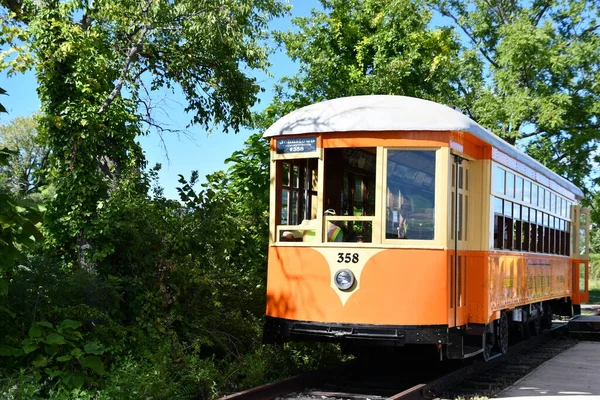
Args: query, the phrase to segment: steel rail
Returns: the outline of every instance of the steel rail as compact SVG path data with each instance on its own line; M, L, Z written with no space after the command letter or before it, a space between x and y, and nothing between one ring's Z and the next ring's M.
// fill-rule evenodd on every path
M355 363L351 361L335 366L333 366L310 372L294 376L274 382L266 384L222 397L218 400L270 400L275 398L292 392L299 391L307 387L319 385L331 378L334 374L342 373L349 368Z
M420 383L386 398L390 400L429 400L435 398L436 394L441 393L477 373L483 372L497 365L506 359L542 343L551 335L567 328L567 323L554 325L550 330L546 330L538 335L510 346L505 356L499 353L486 362L474 359L470 364L438 377L426 383ZM249 389L222 397L218 400L269 400L295 392L299 392L308 387L318 387L338 374L342 374L349 369L354 367L355 362L351 361L346 363L295 376Z
M486 362L478 360L474 361L470 364L435 379L425 384L420 384L388 398L388 400L427 400L435 398L437 394L461 382L476 373L480 373L492 368L507 359L507 357L511 357L524 351L541 344L550 336L560 331L567 329L567 323L555 324L551 329L543 331L538 335L531 338L515 344L509 347L506 355L498 354Z

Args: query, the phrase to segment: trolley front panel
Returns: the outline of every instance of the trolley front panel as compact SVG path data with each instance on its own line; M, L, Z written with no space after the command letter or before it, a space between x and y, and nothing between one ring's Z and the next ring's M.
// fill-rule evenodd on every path
M443 250L358 248L280 247L272 246L269 253L267 296L267 315L284 319L330 323L377 324L391 325L448 325L448 283L447 252ZM336 272L343 268L352 271L356 279L355 286L345 292L337 288L333 280Z

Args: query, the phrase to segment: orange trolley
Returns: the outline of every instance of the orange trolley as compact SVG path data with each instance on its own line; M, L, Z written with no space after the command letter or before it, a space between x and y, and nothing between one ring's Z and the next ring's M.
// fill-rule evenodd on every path
M444 105L411 97L378 95L341 98L307 106L282 117L264 133L271 146L270 238L268 265L265 341L310 340L335 341L354 349L369 346L434 346L447 358L456 359L482 354L487 360L493 353L507 351L509 334L537 334L542 326L550 326L553 314L568 315L579 313L581 302L587 301L589 212L578 204L583 194L580 189L454 109Z

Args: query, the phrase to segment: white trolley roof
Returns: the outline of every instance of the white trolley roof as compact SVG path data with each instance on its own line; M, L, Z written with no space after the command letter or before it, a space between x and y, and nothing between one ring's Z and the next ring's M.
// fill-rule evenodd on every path
M527 166L542 173L555 182L571 191L578 197L582 197L583 193L578 187L547 168L540 163L503 140L468 117L448 106L430 101L411 97L387 95L370 95L339 98L309 105L294 111L281 118L265 131L263 136L268 138L289 135L320 133L363 131L457 131L470 133Z

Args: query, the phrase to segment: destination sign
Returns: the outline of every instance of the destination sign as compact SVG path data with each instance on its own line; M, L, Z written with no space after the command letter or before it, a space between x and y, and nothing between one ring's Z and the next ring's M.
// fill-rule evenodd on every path
M294 138L276 139L276 154L286 154L307 153L316 151L317 147L317 142L316 137L307 137L303 138Z

